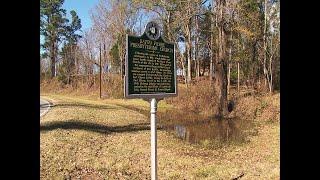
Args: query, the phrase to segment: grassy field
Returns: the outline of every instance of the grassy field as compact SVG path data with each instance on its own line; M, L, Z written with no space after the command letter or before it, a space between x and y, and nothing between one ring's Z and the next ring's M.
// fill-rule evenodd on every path
M77 96L42 93L40 97L51 101L54 105L45 116L41 117L40 126L40 165L41 179L150 179L150 148L149 103L142 100L129 100L111 99L101 100L88 96ZM248 143L227 145L217 149L195 144L188 143L177 138L171 133L164 130L158 130L158 179L231 179L243 175L241 179L280 179L280 141L279 112L279 93L270 97L257 98L249 97L239 107L243 111L241 115L251 118L257 125L257 134L248 137ZM158 107L159 112L173 107L162 100ZM255 114L250 116L248 112Z

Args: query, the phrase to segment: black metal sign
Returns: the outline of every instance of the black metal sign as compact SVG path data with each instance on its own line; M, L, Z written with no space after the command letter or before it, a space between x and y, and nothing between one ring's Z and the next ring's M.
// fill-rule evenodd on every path
M146 27L144 34L139 37L127 35L127 48L125 76L125 98L160 98L172 96L176 96L177 94L176 72L175 55L175 47L173 43L167 43L162 39L159 26L154 22L149 22Z

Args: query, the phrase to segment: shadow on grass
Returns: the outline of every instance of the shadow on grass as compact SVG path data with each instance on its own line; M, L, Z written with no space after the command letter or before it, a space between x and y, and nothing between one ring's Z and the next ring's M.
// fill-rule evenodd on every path
M148 123L131 124L123 126L110 126L82 121L74 120L67 120L69 121L57 122L53 122L42 124L40 126L40 132L51 131L57 129L62 129L69 130L67 129L80 130L84 130L89 131L106 134L114 133L129 132L134 132L146 130L150 130L150 124Z
M40 104L40 108L44 108L51 107L51 105L49 104Z

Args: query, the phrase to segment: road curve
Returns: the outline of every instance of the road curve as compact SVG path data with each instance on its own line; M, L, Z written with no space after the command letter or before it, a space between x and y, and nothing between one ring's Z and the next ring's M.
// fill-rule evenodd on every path
M40 98L40 117L47 113L50 108L50 103L49 102L45 100Z

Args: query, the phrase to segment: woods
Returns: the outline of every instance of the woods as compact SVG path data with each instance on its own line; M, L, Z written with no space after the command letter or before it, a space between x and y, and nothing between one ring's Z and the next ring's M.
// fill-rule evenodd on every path
M197 0L193 1L161 0L150 1L144 0L117 1L113 0L102 0L91 10L92 28L81 30L81 21L75 11L69 12L72 18L68 20L66 10L62 8L63 0L41 0L40 15L40 30L44 40L41 46L40 54L41 68L41 80L48 80L57 79L62 83L77 88L77 82L80 77L86 77L86 81L81 81L90 87L99 82L111 81L110 77L119 76L117 83L122 85L123 81L126 54L125 43L125 34L140 36L147 22L153 20L161 26L163 35L167 41L175 43L176 47L176 61L180 83L188 86L204 80L211 83L201 83L210 86L215 99L218 103L214 106L217 117L223 117L228 113L227 109L228 101L234 91L238 93L245 87L259 92L271 94L276 91L280 92L280 1L274 0Z

